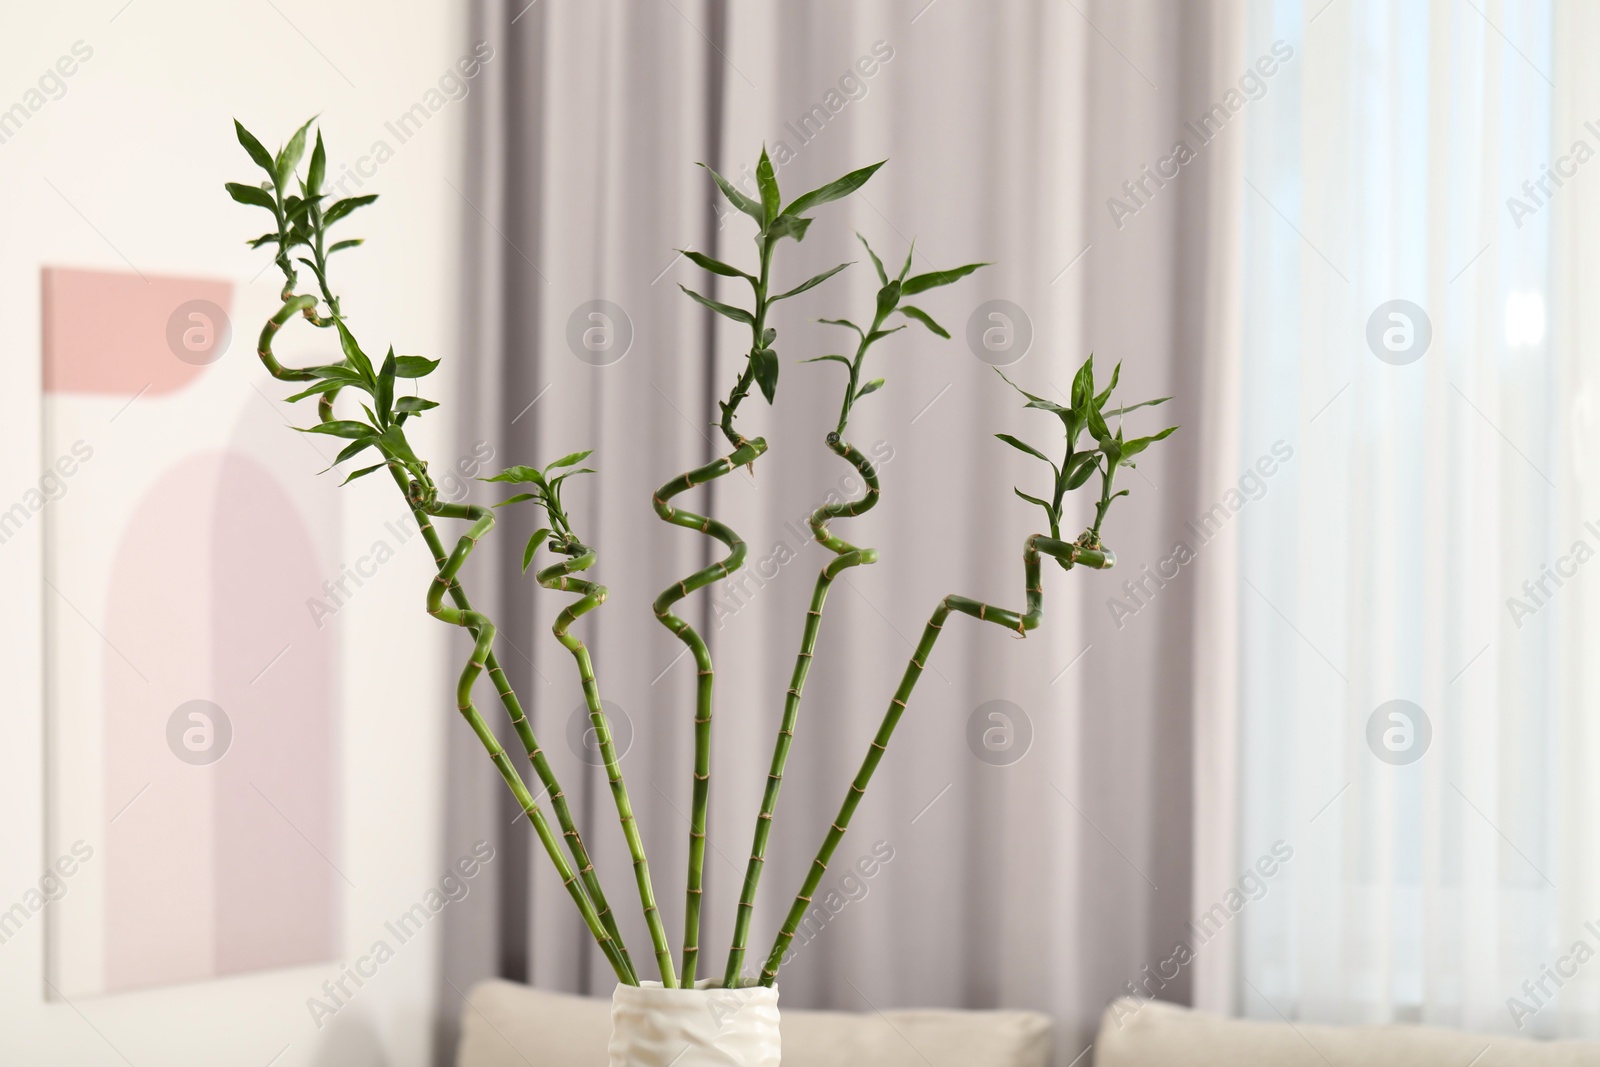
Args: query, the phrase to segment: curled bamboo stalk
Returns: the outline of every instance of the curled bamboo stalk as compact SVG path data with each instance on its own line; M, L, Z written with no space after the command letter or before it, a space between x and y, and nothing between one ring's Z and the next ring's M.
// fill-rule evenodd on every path
M1021 613L957 595L946 596L935 608L857 773L776 938L761 976L762 986L772 986L789 947L834 854L885 751L949 615L954 611L1011 630L1022 636L1039 625L1042 618L1041 554L1051 556L1067 568L1077 564L1108 570L1116 561L1110 550L1088 548L1035 533L1027 539L1024 550L1026 609Z
M303 151L306 125L274 159L245 128L235 123L240 142L271 179L258 187L229 182L228 191L236 201L272 210L278 230L248 243L255 247L274 241L279 245L275 260L284 275L283 304L261 330L256 354L276 381L318 383L292 400L318 394L318 429L349 438L348 425L334 418L334 399L348 383L371 392L380 409L368 440L355 442L362 448L378 445L388 462L353 473L347 481L387 465L410 506L441 573L450 561L423 505L434 506L437 497L424 465L412 452L400 426L407 417L435 405L414 396L395 409L393 387L397 364L392 352L378 377L339 318L339 302L327 283L327 260L330 253L362 243L358 238L325 245L326 224L376 200L375 194L349 198L324 211L319 190L326 158L319 134L300 197L287 194L287 184ZM637 982L604 896L598 894L600 912L559 852L559 844L522 781L474 708L467 719L558 865L558 872L622 982ZM486 666L510 717L553 801L569 845L595 891L599 888L554 776L543 757L513 690L498 663L481 626L474 624L475 660ZM340 365L286 368L271 351L276 334L297 312L316 327L337 327L347 357ZM329 314L318 315L316 296L296 294L297 278L288 253L294 246L307 246L315 260L301 260L315 272ZM453 571L445 584L460 618L483 619L472 609ZM429 373L438 363L406 356L407 377ZM351 445L336 463L360 450ZM410 481L407 473L414 473L421 483Z
M732 528L711 518L671 506L671 498L752 462L767 450L765 440L758 438L741 442L730 454L676 477L657 490L651 501L658 516L670 524L695 530L722 542L730 552L725 558L671 585L654 600L653 611L657 619L692 651L697 667L694 780L690 826L688 877L685 911L685 937L682 955L681 982L685 988L693 986L697 964L709 789L714 670L707 643L688 621L672 613L671 607L689 594L739 570L747 554L746 544Z
M859 516L874 507L880 496L878 473L864 454L834 433L828 434L827 445L837 455L851 463L862 476L866 487L863 498L820 506L807 520L818 543L836 555L817 575L786 699L780 728L776 739L761 807L757 817L751 853L736 916L734 933L723 982L728 989L738 986L755 905L755 900L788 756L798 722L804 685L811 666L827 594L834 579L847 568L876 562L878 555L874 548L858 548L833 534L826 525L834 518Z
M431 515L446 518L465 518L473 523L438 570L427 594L427 614L470 629L478 639L473 658L462 673L455 700L459 704L472 696L472 683L480 672L487 669L535 771L550 793L550 806L578 870L586 900L606 938L601 946L609 959L614 954L622 981L637 986L638 978L598 877L560 785L533 732L533 728L499 662L492 662L494 626L488 617L468 606L444 607L445 590L455 589L453 600L466 601L466 594L455 577L472 548L494 529L494 512L487 507L421 502L418 497L419 486L411 485L408 498ZM483 642L482 627L487 627L491 639Z
M625 783L588 649L569 629L576 620L604 602L609 592L604 585L573 576L595 564L596 551L575 541L561 548L572 556L536 573L536 581L544 588L577 593L581 598L561 610L551 629L559 642L573 654L580 674L584 696L634 868L638 891L664 987L675 989L678 985L668 938L654 894L646 853Z
M682 286L684 293L718 315L751 327L751 346L739 376L726 401L721 401L720 429L734 450L730 455L670 481L653 498L657 513L668 522L701 530L730 547L729 557L668 589L656 601L656 616L694 651L698 669L695 764L685 916L682 984L693 986L698 958L710 763L712 664L705 643L687 622L669 613L670 605L694 590L737 571L745 556L744 544L731 529L710 519L673 509L666 503L671 496L722 475L761 456L767 445L759 438L748 440L733 427L737 409L755 384L769 404L774 401L780 368L774 344L778 332L766 323L772 305L813 289L850 265L842 263L776 295L770 289L773 252L785 237L801 241L813 221L807 212L847 196L865 184L883 163L860 168L783 204L774 166L764 148L754 169L758 196L750 197L710 167L706 168L729 203L758 224L759 273L753 274L699 252L680 250L692 263L722 277L742 279L752 287L753 310L727 304Z
M826 525L832 518L860 516L880 499L877 473L865 456L842 439L855 402L885 386L882 378L862 382L862 372L869 350L877 342L904 329L906 324L885 328L890 315L897 314L948 340L949 334L922 309L902 303L903 297L948 285L987 265L980 262L908 278L915 248L910 249L897 276L892 279L865 237L856 235L870 257L880 282L870 326L864 329L850 320L822 320L855 331L858 340L853 357L826 355L806 362L838 362L848 369L837 428L826 437L827 447L856 468L868 486L863 499L819 507L808 520L820 544L837 555L818 575L775 744L762 806L757 818L751 854L735 921L735 928L723 985L731 987L738 983L784 769L797 725L804 683L811 665L828 589L834 579L847 568L877 562L878 554L873 548L859 549L831 533Z
M478 676L486 669L496 630L490 618L474 610L445 606L443 597L474 547L494 526L493 512L488 508L428 501L422 486L412 482L407 488L410 502L435 516L470 520L472 524L431 581L426 603L428 614L446 623L467 628L474 637L474 649L460 675L457 687L457 707L485 748L535 828L554 864L564 886L577 904L585 922L624 983L638 984L620 945L596 909L603 906L598 881L585 854L582 870L575 872L561 848L560 840L548 823L496 737L475 707L471 696ZM569 835L569 846L577 853L583 849L574 832Z

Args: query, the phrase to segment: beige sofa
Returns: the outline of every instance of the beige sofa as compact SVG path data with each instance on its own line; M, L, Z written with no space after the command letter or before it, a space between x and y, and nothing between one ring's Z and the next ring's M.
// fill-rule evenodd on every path
M1219 1017L1157 1002L1140 1005L1132 1000L1115 1002L1104 1015L1095 1045L1095 1067L1572 1067L1600 1065L1600 1042L1539 1042L1495 1035L1481 1035L1414 1025L1330 1026L1304 1023L1260 1022Z
M1105 1013L1092 1051L1095 1067L1583 1067L1600 1066L1600 1042L1540 1042L1406 1025L1337 1027L1311 1024L1266 1023L1218 1017L1157 1002L1127 1001L1115 1002ZM782 1014L783 1067L1049 1067L1050 1021L1033 1012L891 1011L865 1014L789 1011ZM473 988L464 1012L458 1067L605 1067L610 1024L608 1000L553 994L502 981L490 981Z

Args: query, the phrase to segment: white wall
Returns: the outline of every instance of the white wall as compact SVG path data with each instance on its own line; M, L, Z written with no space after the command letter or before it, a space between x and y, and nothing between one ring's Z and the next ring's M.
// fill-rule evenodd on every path
M340 0L262 0L226 4L184 0L98 0L74 4L8 5L0 16L0 111L22 100L44 72L81 41L93 54L0 150L0 499L15 500L40 476L39 270L45 264L231 278L245 285L267 261L241 243L262 227L221 190L225 180L256 180L230 129L236 115L272 146L312 113L322 112L333 178L380 138L396 143L383 126L417 102L468 49L464 5L412 0L373 5ZM335 966L302 968L178 988L63 1002L44 995L44 920L0 946L0 1061L9 1064L419 1064L429 1056L437 930L405 947L329 1024L317 1029L305 1005ZM341 929L347 959L365 952L387 919L415 903L442 873L440 740L444 730L461 728L448 702L445 633L421 612L429 564L418 538L349 605L342 676L343 838L340 866L356 888L346 889ZM366 183L384 197L351 227L370 241L340 265L345 306L373 347L393 341L401 351L454 357L458 228L473 215L456 192L467 105L450 101ZM40 522L0 546L0 602L5 608L0 671L0 898L9 904L39 880L46 863L40 649ZM344 490L344 558L360 555L400 508L392 486L375 477ZM428 452L444 460L451 437L446 419L429 418L417 435ZM248 358L259 323L238 322L230 358ZM448 379L431 391L451 411Z

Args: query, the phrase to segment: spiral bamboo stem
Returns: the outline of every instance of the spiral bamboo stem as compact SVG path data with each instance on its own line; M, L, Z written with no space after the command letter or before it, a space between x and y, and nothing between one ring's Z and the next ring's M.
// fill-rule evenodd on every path
M658 517L671 524L698 531L723 543L729 550L728 556L665 589L652 604L655 617L693 652L698 672L695 726L695 757L685 914L685 938L682 956L681 983L686 989L693 986L697 964L708 807L714 670L707 644L690 623L672 613L672 605L697 590L733 574L743 565L747 552L746 544L730 527L711 518L670 506L669 501L675 496L755 461L767 448L765 441L760 438L742 442L731 454L678 476L661 487L651 499Z
M880 496L878 473L864 454L833 432L826 441L830 450L852 464L861 475L867 487L863 498L819 506L807 520L818 543L836 555L819 573L816 580L786 698L781 727L777 735L760 812L757 817L752 848L735 921L735 929L724 977L724 987L735 988L739 982L759 883L788 755L797 726L804 685L813 660L827 594L834 579L847 568L876 562L879 554L872 548L858 548L831 533L827 524L834 518L859 516L874 507Z
M621 980L630 985L638 982L603 892L593 901L589 895L600 887L552 769L544 757L514 691L491 648L485 645L480 656L476 644L473 658L486 668L512 723L547 791L575 861L587 874L581 885L563 856L556 852L558 874L578 905L582 915ZM314 380L317 376L308 369L284 367L271 349L278 331L297 313L321 327L331 326L335 319L316 316L316 297L293 294L294 274L287 270L283 305L263 327L258 342L258 358L275 379L292 383ZM552 842L559 844L522 779L506 761L501 747L490 730L486 741L482 720L474 707L470 716L462 711L548 850ZM440 574L451 561L422 501L414 497L412 486L401 465L391 460L388 467L411 508ZM472 607L453 571L441 587L436 576L435 588L449 592L456 611L483 619ZM319 396L318 412L321 422L331 421L337 389Z
M464 714L471 701L472 688L479 674L489 669L516 729L540 778L550 791L550 802L567 843L590 910L594 912L604 938L601 947L619 968L619 976L630 985L638 981L590 858L574 823L565 797L499 664L489 665L495 628L486 616L469 608L443 606L443 597L453 584L460 588L455 576L474 546L495 526L492 509L474 505L428 504L418 499L419 486L411 485L410 501L435 516L468 520L473 524L435 575L428 594L428 613L448 623L468 628L477 639L472 656L459 678L457 701ZM557 865L565 883L567 870Z
M1091 549L1038 534L1028 537L1024 550L1026 610L1020 613L957 595L948 595L936 606L908 663L899 686L884 715L879 728L777 936L762 973L761 985L771 986L811 901L885 751L949 615L955 611L1005 628L1023 636L1038 626L1042 618L1041 553L1068 565L1080 564L1108 570L1116 561L1111 551Z
M574 655L580 675L584 696L634 868L638 890L664 987L676 988L677 980L667 934L654 894L647 857L623 777L611 730L604 710L590 655L584 643L568 631L573 622L605 601L609 591L603 585L572 576L591 567L597 558L594 550L575 542L562 549L575 555L535 574L537 582L544 588L577 593L581 598L561 610L552 628L557 640Z

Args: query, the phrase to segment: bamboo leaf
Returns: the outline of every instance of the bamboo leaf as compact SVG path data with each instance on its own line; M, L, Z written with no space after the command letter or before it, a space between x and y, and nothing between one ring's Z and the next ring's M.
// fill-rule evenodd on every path
M854 323L848 320L838 319L818 319L819 323L843 326L852 329L860 336L864 336L862 329Z
M330 246L328 250L328 256L345 249L359 246L364 243L364 239L360 238L353 238L339 241Z
M1025 493L1018 488L1014 488L1014 493L1023 500L1037 505L1043 508L1053 525L1059 521L1056 511L1051 504L1043 500Z
M885 383L885 379L881 378L877 378L870 381L863 385L857 393L854 399L858 400L865 396L882 388Z
M387 453L402 461L409 468L417 472L422 466L421 462L411 449L400 427L389 427L380 436L380 445Z
M1087 410L1087 422L1089 431L1103 447L1112 437L1110 430L1099 410L1091 404Z
M540 528L530 537L523 555L522 570L525 575L537 550L544 541L552 534L552 530L548 528Z
M1093 396L1093 369L1092 365L1093 357L1092 353L1076 373L1070 390L1070 402L1073 410L1081 413Z
M913 239L908 249L906 258L898 275L896 280L903 283L905 280L913 259L915 246L915 239Z
M541 486L545 485L543 473L536 468L523 465L516 465L507 468L498 474L482 480L489 482L522 483L533 483Z
M300 392L286 398L285 403L294 403L312 396L336 391L345 387L346 383L335 379L325 379Z
M350 367L342 364L319 366L310 368L311 373L328 380L337 381L345 384L360 386L364 384L360 374Z
M235 182L228 182L225 187L232 199L242 204L263 207L271 211L277 216L278 210L277 203L269 193L259 187ZM277 238L277 234L270 234L265 237Z
M278 240L280 235L275 231L264 234L257 238L246 242L249 248L256 249L264 245Z
M1124 463L1130 457L1142 452L1154 443L1163 440L1177 430L1178 426L1171 426L1151 436L1132 439L1122 443L1121 450Z
M867 343L871 344L883 338L907 328L904 324L891 328L878 330L867 335L865 339Z
M420 378L432 373L440 364L440 360L433 360L418 356L407 356L403 355L398 357L396 364L396 375L403 378Z
M743 278L753 283L757 280L751 275L726 263L692 250L678 249L680 253L702 268L722 276Z
M1119 361L1114 367L1112 376L1108 385L1105 390L1095 396L1094 403L1097 408L1102 408L1114 390L1119 380L1121 363Z
M1076 458L1065 481L1065 489L1070 491L1081 487L1098 468L1098 454L1094 452L1087 452Z
M944 339L950 339L951 335L925 312L920 309L910 305L904 305L897 308L899 312L921 323L932 332Z
M796 287L771 298L771 302L777 302L802 293L814 287L853 264L846 262L819 274Z
M871 248L864 236L857 232L858 239L866 249L873 263L881 285L887 285L888 278L881 260Z
M578 468L576 469L567 471L549 481L549 486L552 490L556 490L563 481L570 477L578 475L597 472L591 468Z
M541 494L537 493L520 493L501 501L493 505L493 507L500 507L522 502L529 500L538 500L542 499Z
M310 125L315 119L314 115L294 133L287 144L281 149L275 161L274 172L277 183L280 188L285 187L292 176L304 153L306 137Z
M783 212L784 216L794 217L799 216L819 205L840 199L861 188L886 161L880 162L855 170L825 185L798 197Z
M743 309L713 300L680 284L680 288L693 299L716 312L736 321L749 325L754 325L754 319L751 313Z
M802 241L812 221L811 219L789 215L782 215L766 228L767 235L774 239L785 237L791 237L797 241Z
M362 380L370 385L376 384L372 365L368 357L363 353L355 339L342 320L335 320L342 349L347 360L360 376Z
M877 318L881 321L895 306L899 299L901 291L900 283L896 280L891 280L878 291L876 304Z
M437 402L416 396L408 396L397 399L395 409L398 413L413 414L418 414L422 412L439 406Z
M369 447L375 446L377 442L375 436L370 436L356 441L342 449L334 461L335 466L352 458Z
M275 176L274 161L272 156L264 147L256 137L243 127L241 123L235 120L236 134L240 143L251 157L253 161L271 176Z
M393 413L394 388L396 365L396 357L391 346L381 367L378 378L378 386L375 396L380 425L387 425Z
M754 219L759 223L764 224L763 209L760 203L741 192L729 181L705 164L701 162L699 165L708 171L726 198L739 210Z
M902 294L911 295L937 287L950 284L989 264L981 262L964 265L950 270L926 273L906 279L902 287Z
M1171 400L1171 396L1158 398L1120 407L1104 413L1107 418L1124 414L1142 408L1156 406Z
M1052 461L1039 450L1010 434L1004 433L996 433L994 437L1023 452L1053 465Z
M779 362L775 351L769 348L755 350L751 357L754 365L756 380L763 395L769 404L773 403L779 374Z
M765 147L762 148L756 170L756 179L762 202L764 225L773 221L780 215L780 195L774 169Z
M315 196L320 193L326 170L326 155L322 137L319 128L312 154L305 185L308 195Z
M592 454L594 450L590 449L566 455L546 466L545 470L546 474L553 468L572 466Z
M325 434L348 439L362 439L375 436L376 432L372 426L352 420L331 420L316 424L307 428L303 428L302 432Z
M384 463L381 463L359 469L349 475L340 483L341 487L357 479L370 474L386 466Z
M372 203L378 198L378 194L367 194L360 196L346 198L338 201L328 208L324 215L324 225L330 225L359 208Z
M828 355L797 361L801 363L807 363L825 361L835 361L840 363L849 368L853 366L852 361L844 356L836 354Z
M1028 407L1047 405L1051 405L1050 410L1065 410L1051 402L1026 391L1006 376L1002 370L996 367L996 373L1012 388L1030 401Z

